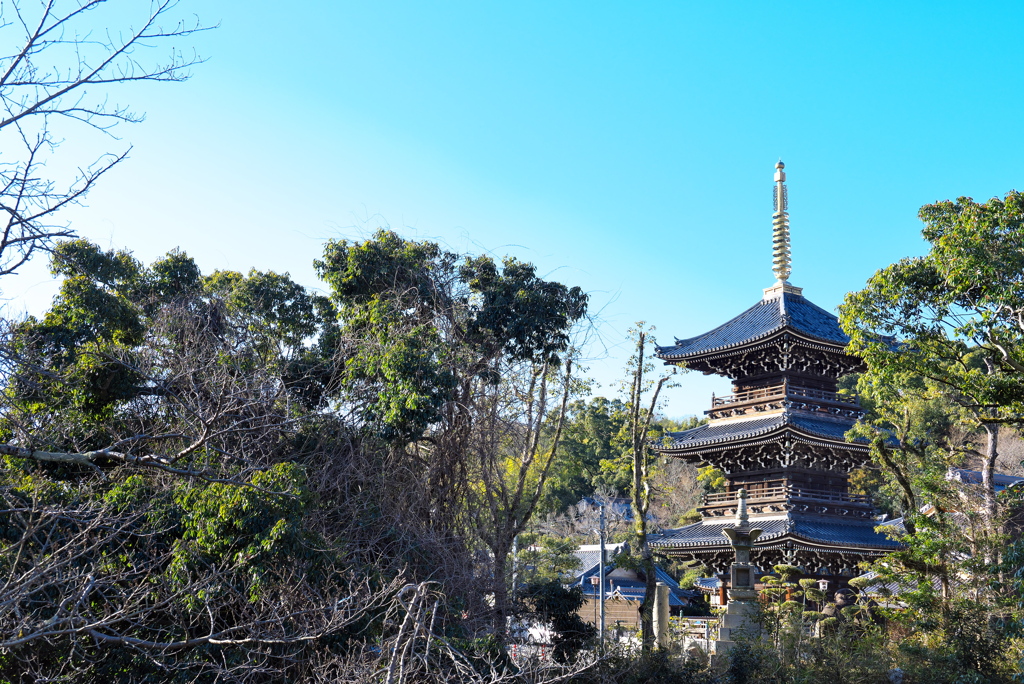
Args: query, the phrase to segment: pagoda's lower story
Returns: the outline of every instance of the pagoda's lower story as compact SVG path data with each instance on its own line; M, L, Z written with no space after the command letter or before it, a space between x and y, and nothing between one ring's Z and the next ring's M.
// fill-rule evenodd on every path
M703 521L668 532L650 543L658 552L685 560L697 561L716 575L724 572L733 561L734 552L722 530L735 524L739 489L746 489L750 524L763 530L751 552L751 559L764 573L783 563L800 567L806 576L835 580L839 584L858 574L857 563L899 549L901 544L875 529L880 524L868 496L848 492L848 471L867 461L866 445L845 442L844 434L855 422L833 413L844 400L839 398L807 400L805 388L781 386L770 392L781 396L773 403L789 405L774 411L771 405L748 403L746 409L756 415L735 420L712 418L709 424L675 435L673 442L662 450L664 454L719 468L727 475L726 492L708 494L699 510ZM715 401L741 404L743 393Z
M862 369L862 362L844 351L849 339L842 331L835 316L810 302L788 281L790 265L785 176L781 162L777 165L774 220L776 284L766 289L761 302L710 332L657 349L657 356L667 363L731 378L733 395L713 398L706 425L670 435L671 441L658 449L663 455L721 469L727 480L726 492L709 494L699 509L703 521L652 537L650 545L665 555L702 563L713 573L722 574L733 561L734 552L722 530L735 524L740 489L746 490L750 524L762 530L751 552L751 561L764 573L780 563L799 566L805 576L834 580L838 584L859 573L856 564L901 548L900 543L875 529L880 523L868 497L849 492L849 472L870 462L867 443L847 441L845 436L862 413L856 398L837 391L838 378Z

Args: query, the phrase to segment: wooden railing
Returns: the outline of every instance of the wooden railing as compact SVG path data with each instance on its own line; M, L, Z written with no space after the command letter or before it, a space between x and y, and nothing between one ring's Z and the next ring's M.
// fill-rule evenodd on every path
M788 398L807 399L812 399L854 406L858 405L857 398L828 391L791 385L785 383L751 390L719 397L712 394L712 408L734 404L739 404Z
M674 638L713 640L718 638L718 632L721 621L721 617L679 617L671 619L671 631Z
M747 494L748 502L769 499L809 499L817 501L840 503L870 503L870 496L864 495L796 487L791 485L749 490ZM705 505L712 505L730 503L738 499L738 492L726 492L722 493L708 493L705 498Z

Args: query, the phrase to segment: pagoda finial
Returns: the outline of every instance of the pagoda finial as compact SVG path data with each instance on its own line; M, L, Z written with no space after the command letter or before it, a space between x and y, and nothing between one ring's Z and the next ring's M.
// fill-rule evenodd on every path
M791 262L787 189L785 183L786 175L784 170L785 166L781 158L776 165L775 176L773 226L773 271L779 283L786 284L791 272Z

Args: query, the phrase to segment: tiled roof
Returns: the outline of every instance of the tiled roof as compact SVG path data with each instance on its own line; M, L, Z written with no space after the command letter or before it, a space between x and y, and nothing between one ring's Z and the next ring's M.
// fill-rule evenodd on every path
M716 592L721 588L722 584L721 580L716 577L702 577L695 580L695 587L699 590L709 593Z
M576 579L592 568L598 566L600 561L600 549L599 545L583 545L573 552L580 562L576 569L572 573ZM615 556L624 551L628 552L628 543L622 542L615 544L610 543L606 544L606 560L610 563Z
M765 435L789 426L809 435L831 440L845 441L844 435L853 425L853 421L843 421L806 415L795 412L786 412L747 420L710 423L678 433L667 433L673 439L666 449L676 449L709 445Z
M880 580L877 572L870 571L858 577L858 579L877 580L871 584L866 585L863 590L868 596L884 602L890 602L895 597L897 603L899 603L899 595L922 589L922 585L931 584L933 590L940 594L943 590L941 577L935 576L924 578L908 575L905 581L885 583ZM969 587L970 583L969 578L953 574L948 577L951 590L957 590Z
M901 549L901 544L885 535L874 530L874 521L826 522L787 517L783 519L751 521L752 526L761 528L762 532L755 544L755 548L767 541L788 536L814 543L843 547L868 547L889 550ZM734 521L717 523L698 523L667 532L659 540L651 542L651 546L662 548L701 546L728 546L728 540L722 533L723 528L735 525Z
M966 484L980 484L984 481L982 472L973 470L958 468L950 468L947 473L945 480L954 481ZM1013 476L1000 473L992 473L992 480L996 493L1024 482L1024 477Z
M606 595L610 595L613 590L619 593L625 598L642 600L646 592L646 584L643 580L624 577L611 577L607 576L615 569L615 563L608 563L605 567ZM681 589L676 581L661 567L655 566L657 581L665 583L669 587L670 605L675 606L685 605L700 594L696 591ZM599 595L598 587L591 583L591 578L599 576L599 566L595 564L584 571L573 583L581 585L584 595L591 598Z
M893 519L878 523L877 527L892 528L899 534L906 534L907 531L904 524L904 519L902 516Z
M659 347L657 351L660 358L671 359L681 358L741 345L769 335L786 327L812 338L844 346L849 342L849 337L841 330L836 316L815 305L800 295L787 292L780 296L761 301L726 323L705 334L684 340L678 340L674 346Z

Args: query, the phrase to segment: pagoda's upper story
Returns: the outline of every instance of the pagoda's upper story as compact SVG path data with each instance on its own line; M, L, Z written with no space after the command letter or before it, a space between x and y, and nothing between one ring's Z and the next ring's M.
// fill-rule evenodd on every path
M769 288L761 301L729 321L708 332L689 339L677 340L674 345L657 347L657 356L668 363L684 363L687 367L708 374L717 374L736 379L768 378L786 373L805 376L819 380L827 378L833 381L843 375L863 369L863 361L843 351L850 338L840 329L837 317L804 298L801 289L787 284Z
M656 349L656 355L668 364L680 364L707 374L723 375L735 381L735 391L739 392L785 383L802 385L811 389L835 392L835 380L844 375L864 368L861 360L844 352L849 338L840 328L837 317L803 298L802 289L790 284L791 263L787 188L784 164L779 160L775 175L773 226L773 271L777 279L774 285L765 289L762 300L739 315L709 332Z
M801 289L789 283L791 259L784 166L780 161L775 170L774 267L777 282L764 290L761 301L711 331L656 349L656 355L668 364L677 364L709 374L722 375L733 379L732 395L713 396L706 425L668 435L669 439L656 449L665 454L715 466L732 476L745 472L757 472L766 479L796 469L842 473L866 463L869 457L866 443L848 443L844 436L863 413L855 396L838 392L838 378L865 368L861 359L845 352L849 338L843 331L836 316L805 299ZM834 484L845 490L845 482Z

